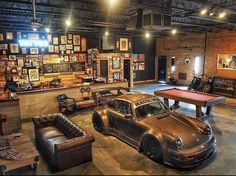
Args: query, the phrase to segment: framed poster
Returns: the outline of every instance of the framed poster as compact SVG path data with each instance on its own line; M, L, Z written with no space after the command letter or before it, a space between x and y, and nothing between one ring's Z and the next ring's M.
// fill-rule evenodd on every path
M74 52L80 52L80 46L74 46Z
M81 62L86 62L87 60L87 55L85 54L79 54L79 58L78 61Z
M65 51L66 49L66 45L59 45L60 52L61 51Z
M0 33L0 41L4 41L4 38L2 33Z
M128 51L128 38L120 38L120 51Z
M139 60L139 55L137 54L132 54L133 60L134 62L138 62Z
M233 70L236 70L236 54L218 54L217 69Z
M113 79L114 81L118 81L121 80L121 76L120 72L114 72L113 75Z
M58 46L54 46L54 51L55 53L59 53L59 47Z
M30 48L30 54L39 54L38 48Z
M13 33L11 32L6 32L6 39L9 40L13 40Z
M140 62L144 62L145 60L145 54L139 54L139 60Z
M67 42L68 44L72 44L74 42L72 40L68 40Z
M39 34L28 34L28 39L31 40L39 40Z
M115 69L120 69L121 67L121 59L119 57L116 57L112 58L112 68Z
M73 55L70 56L70 61L73 62L77 62L77 56Z
M139 63L139 70L145 70L145 63Z
M82 52L86 52L87 50L87 41L86 37L82 37L81 40L81 50Z
M7 54L6 53L6 51L2 51L3 55Z
M9 55L9 61L16 61L16 55Z
M48 52L53 53L54 51L54 45L49 45L48 48Z
M53 45L58 45L58 37L53 37Z
M115 40L114 36L105 36L104 38L103 36L102 43L102 49L105 50L114 50L115 48Z
M73 39L73 35L72 34L68 34L68 39L71 40Z
M52 36L53 35L49 34L47 35L47 39L49 42L50 44L52 41Z
M72 50L73 49L73 45L71 45L67 44L66 47L67 50Z
M133 67L134 65L133 69L136 70L134 71L139 70L139 64L138 63L134 63Z
M73 44L76 45L80 45L80 35L73 35Z
M7 61L3 60L2 62L0 59L0 68L2 68L6 67L7 63L6 65Z
M61 36L61 44L67 44L67 36Z
M28 69L26 68L22 68L22 75L27 75L28 73Z
M22 48L22 54L27 54L27 48Z
M15 44L10 44L10 52L13 53L19 53L19 47L17 43L13 43Z
M64 57L64 62L69 62L69 56L67 55L65 56Z
M8 44L0 44L0 50L8 50Z
M39 70L37 69L28 69L28 74L30 83L31 82L35 82L40 80L39 75Z
M17 65L20 67L24 67L24 59L22 58L17 58Z
M66 54L70 54L71 52L71 50L66 50Z

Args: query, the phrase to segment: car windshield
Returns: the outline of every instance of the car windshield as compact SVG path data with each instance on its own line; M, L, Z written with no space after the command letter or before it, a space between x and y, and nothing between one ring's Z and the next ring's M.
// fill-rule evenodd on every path
M152 101L154 102L150 102L150 103L139 106L135 109L136 115L138 119L140 119L148 117L152 115L157 115L159 114L168 112L168 109L159 101Z

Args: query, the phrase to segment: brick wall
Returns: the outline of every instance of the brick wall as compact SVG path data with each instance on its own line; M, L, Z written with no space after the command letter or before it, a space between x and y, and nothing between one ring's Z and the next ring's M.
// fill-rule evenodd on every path
M167 56L168 59L167 64L167 77L171 77L171 68L170 63L171 57L176 57L175 63L176 69L173 74L174 78L178 80L178 84L184 85L188 85L191 80L194 73L195 59L196 57L200 57L200 66L199 73L196 75L202 74L203 68L204 51L205 43L205 34L188 34L184 35L180 35L158 38L156 41L156 56ZM207 37L205 69L205 73L208 75L213 75L227 77L231 77L236 78L236 71L231 71L221 70L217 69L217 60L218 54L236 54L236 32L226 31L216 33L208 33ZM179 73L187 73L187 80L182 80L178 79ZM185 60L190 59L190 63L186 65Z

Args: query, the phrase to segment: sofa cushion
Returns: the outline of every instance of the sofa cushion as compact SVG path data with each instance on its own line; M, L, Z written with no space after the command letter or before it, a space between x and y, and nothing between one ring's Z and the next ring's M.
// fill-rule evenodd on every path
M65 136L58 136L60 137L51 138L45 141L45 142L47 145L47 146L52 153L55 153L55 149L54 151L55 148L54 146L56 145L54 144L59 144L64 142L69 139Z
M48 127L42 128L38 130L38 132L42 138L43 137L44 139L55 138L60 136L64 136L64 134L55 127L54 126L50 126Z

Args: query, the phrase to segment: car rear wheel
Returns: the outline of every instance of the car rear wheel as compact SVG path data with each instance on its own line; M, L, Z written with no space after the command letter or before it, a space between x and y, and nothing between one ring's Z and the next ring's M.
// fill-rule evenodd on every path
M143 153L149 158L155 161L159 161L158 162L162 161L162 153L161 146L158 140L154 137L148 136L149 137L145 137L143 143Z
M101 132L103 131L103 125L104 127L103 122L101 118L100 115L96 114L94 114L92 119L93 125L96 131Z

